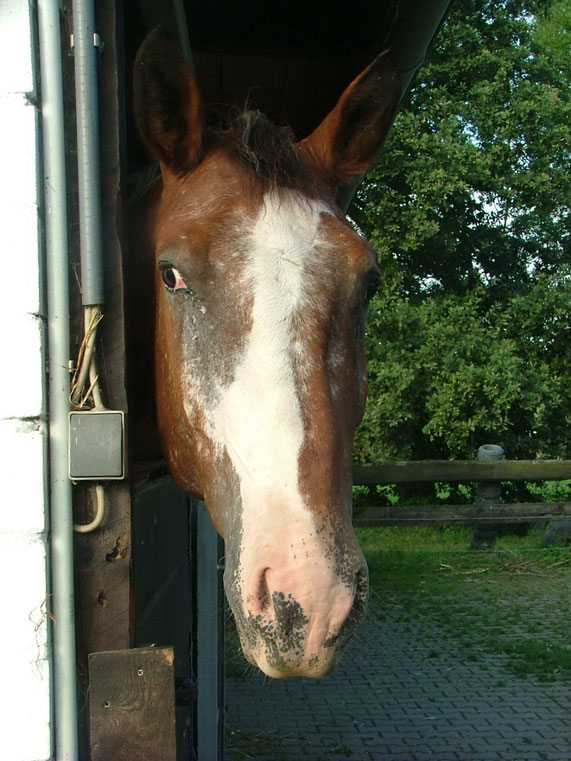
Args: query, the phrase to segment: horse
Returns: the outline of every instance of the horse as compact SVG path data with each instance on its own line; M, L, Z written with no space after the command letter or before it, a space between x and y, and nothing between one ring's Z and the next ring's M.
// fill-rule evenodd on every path
M364 333L368 304L379 283L380 273L374 248L355 231L335 202L337 187L362 173L380 148L393 121L399 95L399 76L390 51L385 51L348 86L331 112L311 134L298 142L289 128L276 125L258 111L244 111L222 129L208 125L199 86L193 71L160 27L143 41L134 65L134 114L142 142L160 168L160 177L149 193L139 227L134 288L139 329L154 346L154 366L141 350L137 380L143 387L154 371L156 417L164 454L173 479L186 492L204 500L213 524L225 542L224 586L246 659L271 677L301 676L322 677L330 671L364 615L368 596L368 570L352 526L351 459L353 434L364 412L367 385ZM153 406L148 394L143 406Z

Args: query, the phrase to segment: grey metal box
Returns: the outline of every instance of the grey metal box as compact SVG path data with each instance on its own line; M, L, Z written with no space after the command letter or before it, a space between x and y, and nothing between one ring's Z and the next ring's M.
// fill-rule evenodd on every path
M72 480L100 480L121 479L125 477L124 415L122 411L94 410L90 411L71 412L69 416L69 475Z

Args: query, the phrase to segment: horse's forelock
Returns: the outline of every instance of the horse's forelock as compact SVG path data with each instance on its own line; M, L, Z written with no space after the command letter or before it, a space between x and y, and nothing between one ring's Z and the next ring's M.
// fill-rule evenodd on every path
M277 125L259 110L245 110L233 118L215 117L212 132L217 136L216 141L221 140L232 157L248 170L255 183L264 192L282 189L295 190L310 198L314 199L320 196L318 183L303 158L293 132L289 127ZM158 162L153 162L146 172L129 177L130 190L129 202L137 202L153 186L160 175Z
M264 114L256 109L243 112L234 119L225 134L231 152L236 159L250 170L264 191L281 188L298 190L309 196L315 195L314 183L309 172L300 155L294 134L290 128L276 125Z

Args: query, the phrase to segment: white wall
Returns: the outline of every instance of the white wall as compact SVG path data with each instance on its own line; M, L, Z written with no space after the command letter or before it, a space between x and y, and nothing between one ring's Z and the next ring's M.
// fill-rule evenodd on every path
M39 198L41 177L38 147L40 140L37 111L33 104L36 87L33 60L35 41L32 34L34 26L29 0L0 0L0 398L0 651L3 657L0 672L0 758L6 761L40 761L51 757L50 669L46 609L48 590L48 563L46 458L47 436L45 416L44 372L44 308L41 295Z

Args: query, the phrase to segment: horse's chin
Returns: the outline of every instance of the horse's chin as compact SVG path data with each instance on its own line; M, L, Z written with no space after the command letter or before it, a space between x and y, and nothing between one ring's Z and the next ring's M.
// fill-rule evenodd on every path
M250 664L257 667L268 677L278 679L297 676L299 677L322 678L333 670L340 656L340 652L327 652L321 655L316 654L307 657L283 654L276 659L275 654L268 650L264 643L260 643L252 649L247 646L242 646L244 656Z

